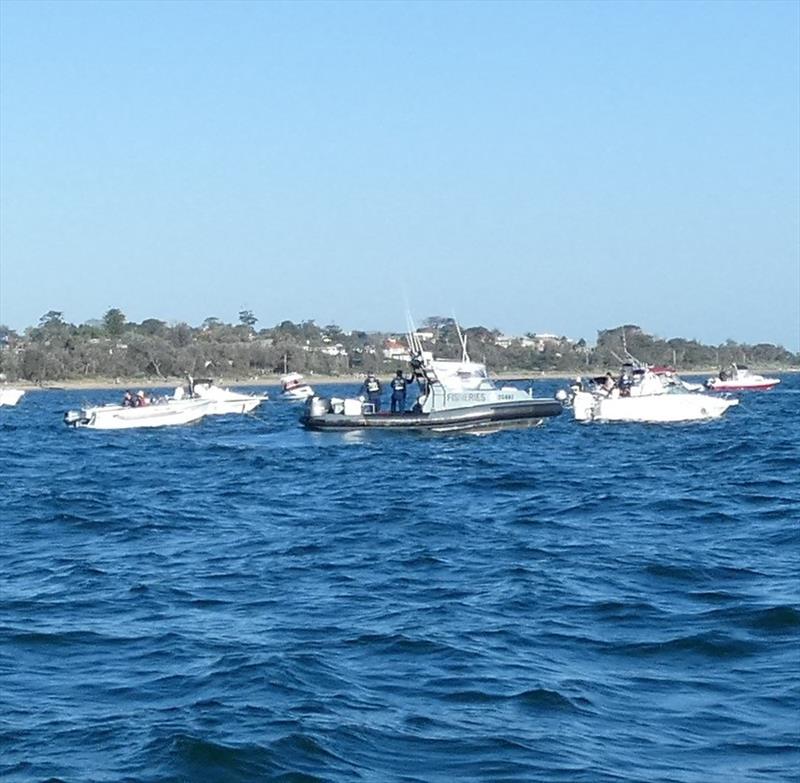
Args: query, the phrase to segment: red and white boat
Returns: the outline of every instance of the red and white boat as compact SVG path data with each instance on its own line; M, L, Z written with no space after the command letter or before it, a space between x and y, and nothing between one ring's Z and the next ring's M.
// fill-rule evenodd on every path
M774 378L766 378L761 375L753 373L746 367L732 364L728 370L722 370L717 376L706 381L706 387L710 390L720 392L758 390L765 391L771 389L780 383L780 379Z
M282 387L281 398L288 401L304 401L309 398L314 396L314 390L304 379L302 375L295 372L283 375L280 380Z

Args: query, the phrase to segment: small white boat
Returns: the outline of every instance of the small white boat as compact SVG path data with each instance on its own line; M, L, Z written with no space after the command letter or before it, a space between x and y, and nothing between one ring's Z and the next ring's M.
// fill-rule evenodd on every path
M650 423L698 421L719 418L731 407L738 404L738 400L717 397L688 390L647 369L639 369L632 376L629 383L624 382L624 376L617 381L609 375L585 383L578 378L572 387L570 395L562 393L561 398L571 403L575 420L583 422L591 421L610 422L645 422Z
M0 406L15 406L24 394L24 390L17 389L9 387L0 387Z
M258 395L241 393L216 386L211 379L201 379L195 380L190 377L188 387L177 387L173 396L174 400L193 399L205 400L210 403L207 415L243 414L251 412L269 397L265 394Z
M755 390L765 391L773 388L780 383L780 379L774 378L769 378L753 373L747 367L732 364L728 370L723 370L715 377L707 380L706 387L710 390L717 392L725 392Z
M108 430L183 425L197 421L208 414L212 403L206 400L192 398L182 400L166 399L136 406L111 404L107 405L86 407L78 410L67 411L64 416L65 425L76 427Z
M309 384L305 382L304 377L299 373L293 372L281 376L280 380L282 387L281 398L288 401L304 401L314 396L314 390Z

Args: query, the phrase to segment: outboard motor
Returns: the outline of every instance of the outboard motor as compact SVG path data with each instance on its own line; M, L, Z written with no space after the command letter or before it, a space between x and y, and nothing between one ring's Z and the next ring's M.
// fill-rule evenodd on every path
M63 418L65 425L69 426L76 427L84 420L84 417L82 411L76 410L70 410L65 413Z
M331 408L330 400L316 395L307 399L306 404L305 418L316 418L324 415L330 412Z
M573 396L572 402L575 421L591 421L594 417L595 400L591 393L580 391Z

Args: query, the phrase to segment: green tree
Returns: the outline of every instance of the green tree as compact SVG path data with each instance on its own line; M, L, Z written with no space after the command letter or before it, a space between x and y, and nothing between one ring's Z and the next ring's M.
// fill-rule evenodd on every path
M126 324L126 316L119 308L110 308L103 316L102 320L105 331L108 336L114 338L120 337L124 332Z
M153 336L164 336L166 333L168 328L165 322L161 320L153 318L149 318L142 321L137 330L144 335Z
M239 320L241 324L251 329L252 329L259 319L255 316L251 310L243 310L239 312Z
M341 341L344 335L339 325L333 323L326 326L321 330L324 337L333 342L337 342Z
M50 310L39 319L39 326L42 328L56 328L65 325L63 318L63 312L61 311Z
M71 326L64 321L62 312L58 311L50 310L40 318L38 327L30 330L30 336L33 341L38 343L42 343L53 348L63 348L66 344L69 338Z

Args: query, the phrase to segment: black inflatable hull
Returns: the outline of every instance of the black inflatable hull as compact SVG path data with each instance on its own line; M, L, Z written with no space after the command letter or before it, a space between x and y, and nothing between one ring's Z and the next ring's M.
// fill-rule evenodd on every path
M350 415L329 413L313 416L306 414L300 420L306 428L319 431L376 430L392 430L446 432L488 432L501 429L536 426L545 418L561 415L562 405L555 400L543 399L532 399L527 401L481 406L423 414L408 412L401 414L386 414Z

